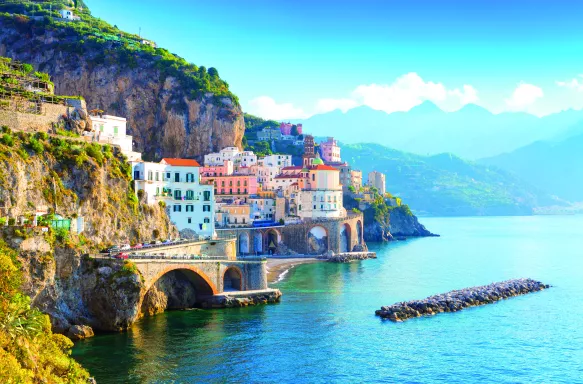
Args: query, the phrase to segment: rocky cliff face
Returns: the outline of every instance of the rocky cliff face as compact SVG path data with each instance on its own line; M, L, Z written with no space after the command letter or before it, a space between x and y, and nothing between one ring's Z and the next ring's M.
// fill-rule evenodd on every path
M0 226L0 235L13 248L17 250L24 274L23 291L31 297L33 305L50 315L55 331L66 333L74 325L89 325L101 330L123 330L141 316L140 303L146 292L139 274L131 265L111 260L94 260L82 255L96 252L107 245L114 243L148 241L155 237L164 238L177 237L178 233L161 206L148 206L137 200L131 188L128 164L108 148L62 138L50 138L42 134L34 135L21 132L2 135L10 137L11 146L0 143L0 204L3 208L3 217L24 218L30 222L37 210L51 210L74 221L82 218L86 226L79 236L74 229L63 235L54 230L44 231L40 227L14 226Z
M411 214L409 210L399 207L395 207L387 214L385 219L381 220L374 220L374 214L370 208L364 211L364 237L365 241L376 242L392 241L400 238L415 237L436 236L429 231L420 223L415 215Z
M50 74L55 85L55 94L84 96L88 109L102 109L108 114L126 117L128 121L128 134L133 135L137 150L143 152L146 159L158 159L162 157L197 157L230 146L240 147L244 132L244 119L240 108L231 98L223 97L219 99L211 93L192 97L191 90L172 77L165 74L151 57L136 54L128 64L116 58L118 46L112 44L93 49L84 49L83 36L47 29L30 22L14 26L3 23L0 27L0 56L6 56L34 65L36 69Z

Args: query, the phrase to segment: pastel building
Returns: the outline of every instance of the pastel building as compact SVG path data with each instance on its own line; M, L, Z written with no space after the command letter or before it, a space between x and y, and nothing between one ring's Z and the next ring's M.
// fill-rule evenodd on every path
M135 152L133 150L133 140L132 136L126 134L127 125L127 121L125 118L111 115L99 115L90 117L92 126L92 133L88 133L89 135L93 135L93 138L100 143L108 143L114 145L119 146L123 154L127 156L129 160L137 160L141 159L141 153Z
M179 230L190 229L203 237L214 236L214 224L215 208L214 189L212 185L208 185L201 181L200 172L200 166L195 160L187 159L165 158L158 163L139 161L132 161L132 174L137 195L141 190L148 205L157 204L161 201L165 202L170 219Z
M231 161L236 169L241 166L248 167L257 164L257 156L251 151L241 151L236 147L227 147L216 153L212 153L204 156L204 166L219 166L224 165L224 161Z
M282 136L280 129L276 127L267 127L256 133L258 134L257 135L257 140L262 141L281 140Z
M293 129L294 124L288 123L281 123L280 126L280 131L282 135L288 135L288 136L292 135ZM299 135L303 134L303 129L302 124L299 124L295 125L297 130L297 134Z
M249 175L231 174L233 175L219 176L202 176L202 182L213 186L215 197L241 195L249 195L256 194L258 189L257 177L253 175Z
M214 165L206 166L206 165L201 168L201 176L206 177L215 176L219 176L232 175L234 171L234 165L232 161L228 160L224 160L223 165Z
M320 143L320 150L322 158L326 163L336 163L341 162L340 149L341 148L337 145L337 141L332 137L328 137L326 141Z
M216 225L223 228L244 227L250 226L251 222L250 217L250 205L242 202L235 202L221 203L217 203L217 210L215 215Z
M384 195L386 191L386 183L385 176L382 172L373 171L368 174L368 185L372 187L374 187L378 190L379 194Z
M262 158L258 160L258 164L260 165L274 167L288 167L292 165L292 156L290 155L272 154L274 155L269 155Z

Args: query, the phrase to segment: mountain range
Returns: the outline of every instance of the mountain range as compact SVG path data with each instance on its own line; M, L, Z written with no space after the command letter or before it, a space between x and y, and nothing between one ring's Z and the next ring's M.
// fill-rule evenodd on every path
M512 172L530 184L545 192L573 202L583 202L583 134L557 141L539 141L506 154L479 160L479 163L498 167Z
M354 168L362 170L364 177L373 169L386 174L387 191L394 195L401 197L410 205L416 214L443 216L480 215L531 215L536 207L547 206L565 206L564 202L551 196L543 190L523 180L511 172L495 167L464 160L451 154L442 154L430 156L422 156L404 152L373 143L363 144L341 144L341 153L343 160L348 161Z
M540 118L526 113L518 112L508 112L495 114L477 105L469 104L454 112L445 112L428 100L406 112L388 113L363 106L349 110L345 113L339 110L313 116L307 119L293 121L303 123L315 137L332 135L340 141L351 144L362 142L364 138L375 138L375 142L395 149L422 155L434 155L442 153L452 153L462 158L473 160L495 156L510 152L538 141L553 140L563 140L578 134L583 134L583 111L569 110Z

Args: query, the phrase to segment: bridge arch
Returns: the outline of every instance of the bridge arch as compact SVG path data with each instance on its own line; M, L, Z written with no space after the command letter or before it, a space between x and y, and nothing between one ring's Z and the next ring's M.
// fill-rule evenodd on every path
M276 253L278 246L281 241L281 235L279 231L273 228L268 228L264 233L264 240L263 242L265 249L266 247L266 251L273 254Z
M351 228L349 224L345 223L340 226L339 235L340 239L339 246L340 244L339 251L342 252L350 252L352 248L351 245Z
M250 253L250 242L249 233L245 231L239 235L239 254L245 255Z
M231 266L224 271L222 275L223 287L223 291L239 291L243 290L244 286L243 281L243 273L239 268L235 266Z
M309 254L322 254L326 253L329 249L329 241L328 230L324 226L320 225L314 225L308 230L307 235L307 248Z
M217 287L205 273L194 265L171 265L159 271L149 282L146 282L146 291L149 291L152 287L157 282L164 276L175 271L182 272L191 282L195 283L195 288L200 288L203 294L213 295L218 293Z

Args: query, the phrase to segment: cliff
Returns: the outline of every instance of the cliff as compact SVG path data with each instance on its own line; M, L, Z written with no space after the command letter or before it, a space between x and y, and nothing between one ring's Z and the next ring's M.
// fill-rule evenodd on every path
M137 151L144 152L144 159L158 159L162 157L200 157L205 154L229 146L241 146L245 127L242 113L236 97L229 92L227 83L220 79L215 68L196 67L163 49L140 43L135 36L120 31L100 20L92 18L89 13L81 13L82 21L71 23L62 22L52 16L39 19L0 13L0 56L6 56L32 64L36 69L50 74L55 85L55 94L80 95L85 98L89 110L100 109L109 114L126 117L128 121L128 134L133 135Z
M138 271L129 263L124 264L108 260L95 260L82 256L87 253L93 253L113 243L149 241L154 238L178 237L178 233L161 206L150 207L137 200L131 188L129 167L121 155L110 147L84 143L71 138L51 137L44 133L33 134L22 132L15 134L5 129L0 138L0 204L3 208L2 224L6 224L6 216L10 218L9 226L2 227L1 234L9 246L17 251L23 274L22 291L32 299L32 305L49 314L55 331L65 333L76 325L87 325L104 330L118 330L126 328L141 315L138 304L145 293ZM46 231L28 225L39 210L48 212L40 221L62 217L76 222L82 219L84 223L83 232L50 229Z
M384 199L379 196L371 203L362 204L358 198L354 198L350 193L344 196L344 205L346 209L359 209L363 204L366 208L363 210L364 222L364 239L368 242L379 242L390 241L401 238L414 237L439 236L432 233L428 230L419 222L417 217L413 214L407 205L390 206Z

